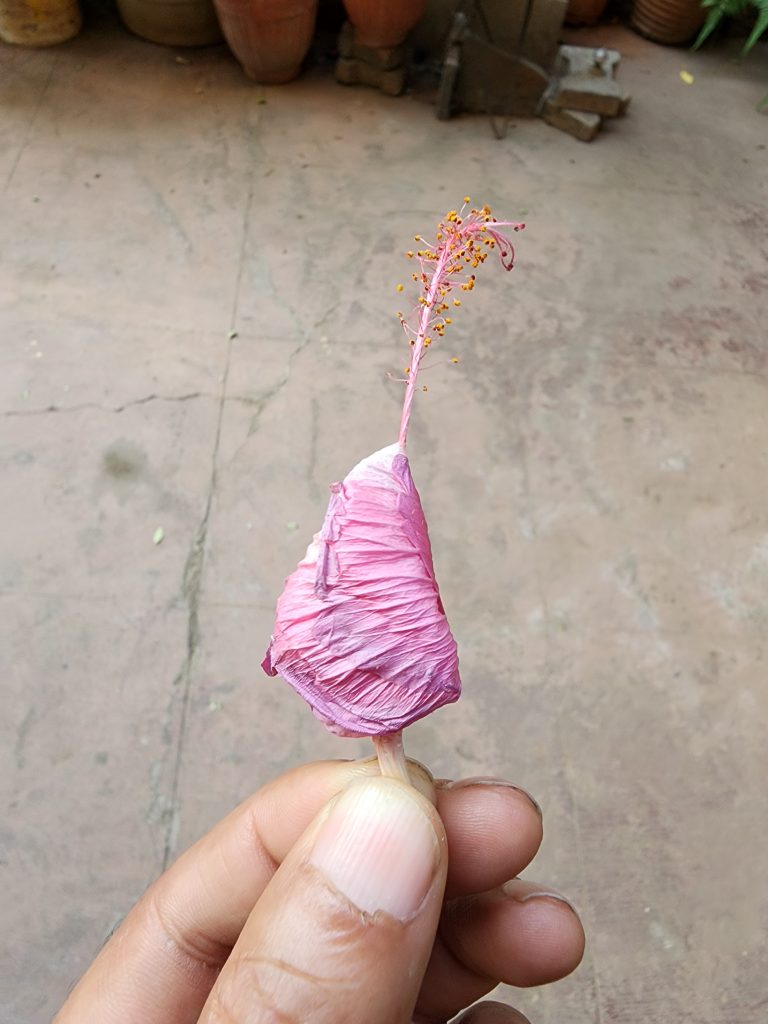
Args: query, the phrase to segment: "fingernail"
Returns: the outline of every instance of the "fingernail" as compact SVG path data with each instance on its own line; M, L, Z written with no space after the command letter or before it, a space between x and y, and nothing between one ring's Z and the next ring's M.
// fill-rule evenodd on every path
M564 896L558 892L546 890L537 890L526 892L521 892L519 888L519 878L506 883L502 887L502 891L517 902L524 903L536 899L550 899L566 905L572 912L578 916L576 909L572 903Z
M407 762L410 774L412 773L414 768L420 773L423 773L424 777L433 785L435 780L433 774L427 766L418 760L413 758L408 757Z
M341 794L319 831L309 861L326 876L330 883L360 910L368 914L384 911L402 922L412 917L422 905L435 876L439 860L438 839L432 824L415 795L410 794L407 788L391 780L379 778L353 784Z
M431 803L435 804L435 780L430 770L422 763L412 758L407 758L408 773L411 785ZM367 776L380 774L379 760L375 754L370 757L359 759L355 762L364 771ZM369 775L368 768L373 769Z
M533 796L525 789L506 780L493 777L480 776L464 779L449 783L445 788L454 790L476 786L501 787L514 790L526 797L536 811L539 817L543 817L542 808Z

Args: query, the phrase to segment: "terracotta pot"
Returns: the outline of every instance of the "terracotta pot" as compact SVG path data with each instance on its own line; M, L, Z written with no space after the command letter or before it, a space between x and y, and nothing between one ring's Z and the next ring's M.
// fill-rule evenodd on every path
M77 0L6 0L0 0L0 39L7 43L32 47L43 47L64 42L74 37L80 31L82 24L81 12Z
M401 45L423 14L427 0L343 0L348 17L355 30L355 41L361 45L374 48L388 48Z
M231 49L248 76L264 84L277 84L287 82L297 77L313 37L318 0L214 0L215 5L225 37Z
M222 33L217 19L212 0L116 0L122 20L128 29L140 37L155 43L171 46L199 46L215 44L222 40Z
M687 44L703 25L707 11L701 7L700 0L635 0L631 21L632 28L640 34L656 42L671 45Z
M117 0L117 5L122 19L128 29L140 37L155 43L171 46L199 46L215 44L222 40L222 33L217 19L212 0Z
M608 0L569 0L565 18L566 23L570 25L589 25L596 24L602 15Z

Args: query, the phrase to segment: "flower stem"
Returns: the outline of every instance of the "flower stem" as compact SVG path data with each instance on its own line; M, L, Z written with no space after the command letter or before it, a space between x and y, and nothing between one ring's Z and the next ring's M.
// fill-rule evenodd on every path
M393 778L411 785L411 780L409 775L404 751L402 731L394 733L372 737L377 754L382 776Z

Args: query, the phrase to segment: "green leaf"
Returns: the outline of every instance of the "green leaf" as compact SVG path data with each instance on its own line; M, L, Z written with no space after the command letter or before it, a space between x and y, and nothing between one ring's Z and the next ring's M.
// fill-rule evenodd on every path
M729 0L724 0L726 1L711 9L697 38L692 47L695 50L699 49L703 43L711 34L726 14L725 8Z
M162 527L158 527L153 534L153 544L158 545L162 542L165 536L165 532Z
M760 12L751 32L741 52L743 56L748 53L768 27L768 2L759 5Z
M698 49L725 17L737 17L752 6L763 12L768 8L768 0L701 0L701 7L710 10L692 49ZM767 26L763 24L756 36L754 30L747 43L743 52L747 52ZM762 12L758 20L758 25L762 20Z

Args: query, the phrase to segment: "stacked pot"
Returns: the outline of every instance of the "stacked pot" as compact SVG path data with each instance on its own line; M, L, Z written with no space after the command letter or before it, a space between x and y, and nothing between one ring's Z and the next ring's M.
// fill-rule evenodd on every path
M297 76L311 43L314 32L318 0L214 0L224 34L230 46L248 76L267 84L286 82ZM343 0L357 43L368 48L388 48L400 45L423 11L425 0Z

